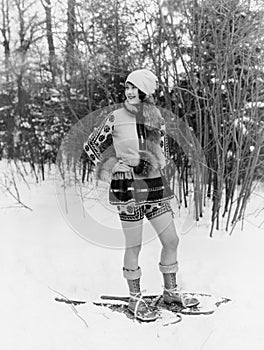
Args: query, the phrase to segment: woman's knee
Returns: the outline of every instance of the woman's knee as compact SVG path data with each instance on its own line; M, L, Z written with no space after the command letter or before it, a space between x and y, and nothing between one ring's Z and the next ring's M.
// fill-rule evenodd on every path
M177 234L175 233L171 234L164 235L164 236L162 240L162 244L164 248L172 250L176 250L178 248L179 242L179 238Z

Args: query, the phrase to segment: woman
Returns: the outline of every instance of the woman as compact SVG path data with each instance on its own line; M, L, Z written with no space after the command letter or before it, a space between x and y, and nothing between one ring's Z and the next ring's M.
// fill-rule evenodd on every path
M173 219L173 214L170 204L173 195L162 174L162 170L165 166L168 153L165 130L165 122L160 112L153 103L153 94L156 88L157 78L152 72L146 69L140 69L129 74L125 83L125 92L126 100L123 107L111 113L105 119L98 129L93 132L84 146L86 152L98 169L97 173L99 178L110 182L109 199L111 204L117 206L125 238L126 246L124 257L123 276L127 280L130 296L128 308L139 319L143 321L152 321L158 319L158 313L143 301L140 285L141 270L138 264L138 259L142 244L142 235L143 220L144 216L149 220L159 237L162 247L159 265L164 281L164 287L163 298L166 303L179 303L190 306L197 305L197 300L184 300L177 287L176 280L176 274L178 270L177 251L179 241Z

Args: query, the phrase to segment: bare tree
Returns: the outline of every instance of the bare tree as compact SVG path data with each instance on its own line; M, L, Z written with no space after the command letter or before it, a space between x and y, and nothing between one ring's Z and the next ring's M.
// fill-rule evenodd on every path
M5 58L5 74L6 82L8 83L10 79L10 72L9 74L10 68L10 44L11 36L10 25L9 4L8 0L1 0L1 14L2 16L1 21L2 19L1 27L1 31L3 38L3 43Z
M169 10L163 22L172 59L175 63L179 58L184 68L184 73L175 86L177 93L176 103L180 105L184 101L182 115L194 129L197 137L204 151L207 162L207 169L196 193L200 199L196 203L197 219L201 215L206 196L212 198L211 236L215 227L219 229L220 214L227 216L226 228L242 219L253 184L256 166L258 162L261 145L263 141L263 123L261 124L261 115L256 107L247 111L246 106L249 102L255 104L259 101L263 101L263 74L262 69L264 48L260 38L263 36L262 13L250 9L247 3L243 4L236 0L224 0L218 1L208 0L191 2L186 0L180 4L169 1L165 2ZM190 46L186 52L181 40L175 18L183 15L187 30L185 34L190 42ZM185 60L184 52L188 53L189 62ZM177 77L177 68L173 64L172 68Z
M71 81L73 76L76 69L75 64L76 33L76 0L68 0L67 3L67 27L66 48L65 73L66 81Z
M43 6L45 11L46 33L47 40L49 52L49 65L52 76L52 80L55 85L55 81L57 70L57 66L56 55L53 37L52 22L52 9L51 0L41 0L41 2Z
M26 111L25 107L27 100L27 95L23 82L24 76L27 69L26 58L31 45L41 37L44 35L42 33L40 37L36 35L38 31L38 27L40 23L37 16L36 11L33 15L29 15L29 11L33 3L27 3L26 0L15 0L15 4L17 9L18 14L19 26L19 45L16 51L17 57L19 63L17 73L16 71L17 77L18 101L17 108L17 116L21 117L25 115Z
M17 13L18 23L18 37L19 39L14 52L15 61L13 61L12 70L15 76L17 96L17 102L15 102L15 113L13 127L13 139L14 147L19 141L20 135L19 126L22 119L27 120L29 114L28 110L29 94L28 87L25 80L29 73L30 62L29 57L30 50L37 41L43 38L42 23L44 22L39 19L36 9L32 11L34 3L28 0L14 0L15 8ZM30 147L30 152L34 152L33 151Z

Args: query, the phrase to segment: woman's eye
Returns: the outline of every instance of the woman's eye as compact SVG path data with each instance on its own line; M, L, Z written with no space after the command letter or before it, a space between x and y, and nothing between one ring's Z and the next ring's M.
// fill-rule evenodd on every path
M134 86L125 86L125 89L127 90L131 89L132 90L138 89Z

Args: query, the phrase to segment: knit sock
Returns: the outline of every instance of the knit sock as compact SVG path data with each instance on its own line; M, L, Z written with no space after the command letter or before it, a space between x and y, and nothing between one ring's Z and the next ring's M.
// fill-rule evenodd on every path
M128 285L130 294L135 295L140 293L140 284L141 270L139 266L138 268L134 270L123 268L123 275L127 280Z
M177 285L176 280L176 275L175 273L171 273L165 274L164 272L163 276L164 284L165 289L172 289L176 288Z
M164 284L165 289L172 289L176 287L177 286L176 279L176 273L178 270L178 263L176 262L175 264L167 265L162 265L160 262L159 266L160 270L161 271L163 276Z

